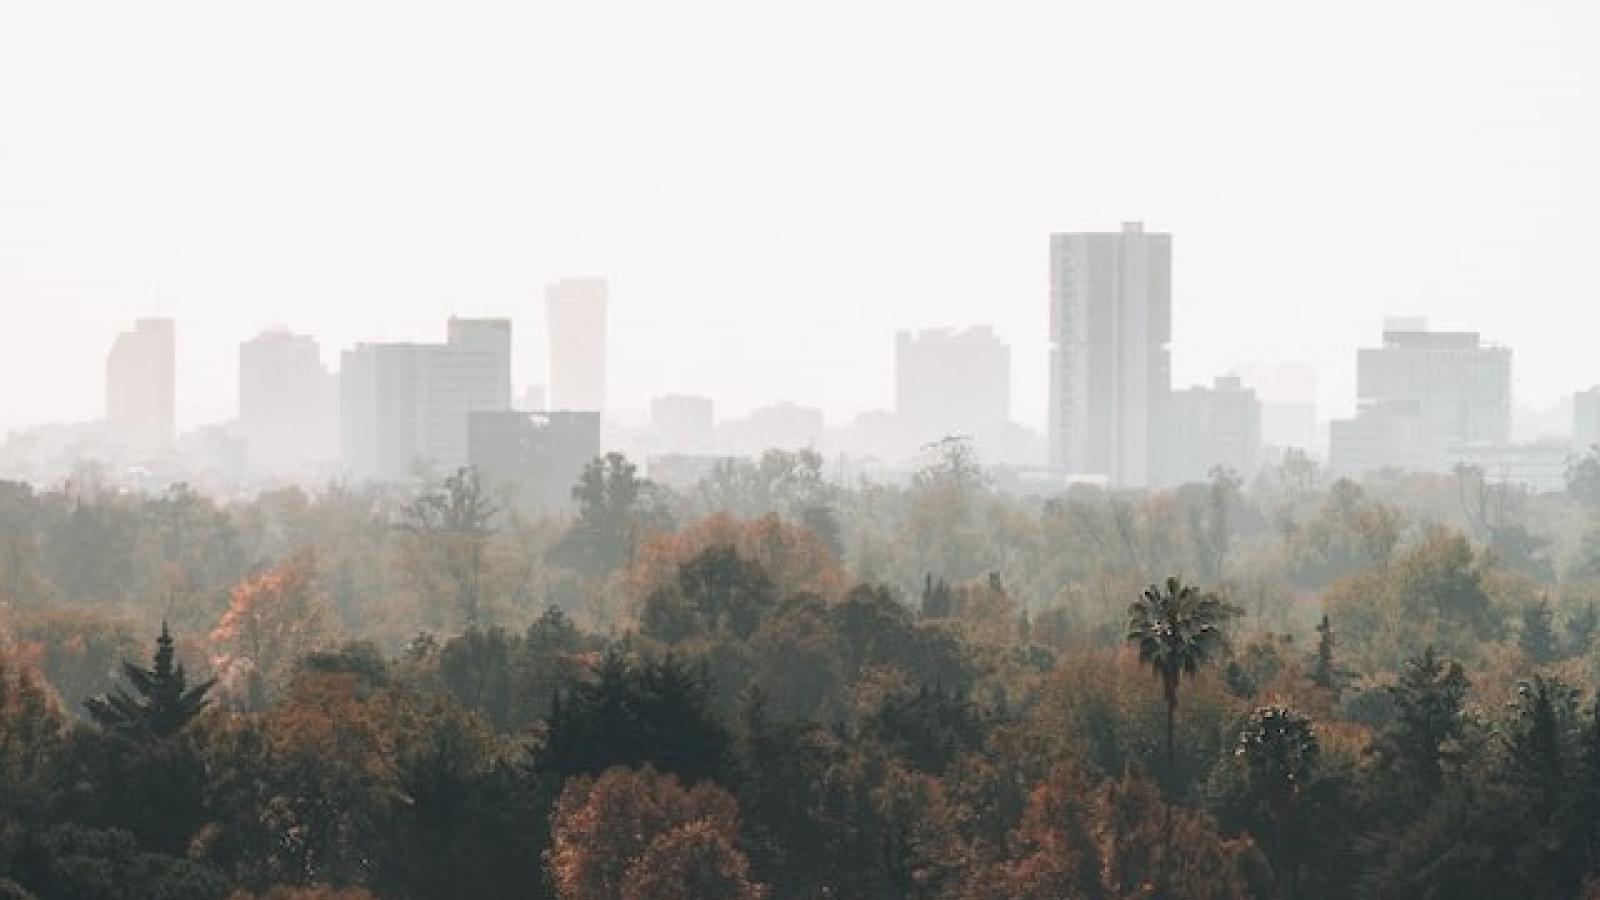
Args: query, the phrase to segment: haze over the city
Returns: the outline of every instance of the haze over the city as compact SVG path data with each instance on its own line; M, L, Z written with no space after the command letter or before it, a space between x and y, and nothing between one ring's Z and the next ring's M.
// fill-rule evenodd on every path
M1266 2L748 4L280 3L255 6L17 2L0 7L0 373L0 427L97 418L103 409L104 357L115 335L139 315L176 319L178 426L228 419L235 412L238 344L272 323L319 337L325 360L360 339L436 340L447 314L512 316L516 386L544 380L543 285L569 275L603 275L611 281L610 407L627 411L669 391L711 395L729 415L781 398L822 406L834 420L892 404L895 329L991 322L1013 351L1013 418L1042 428L1046 387L1047 235L1139 220L1173 236L1174 385L1201 382L1252 360L1315 364L1322 416L1345 414L1353 402L1355 347L1375 344L1385 314L1415 314L1514 348L1516 397L1546 402L1600 380L1600 356L1568 335L1600 325L1600 278L1592 261L1600 193L1594 5L1531 2L1298 5Z

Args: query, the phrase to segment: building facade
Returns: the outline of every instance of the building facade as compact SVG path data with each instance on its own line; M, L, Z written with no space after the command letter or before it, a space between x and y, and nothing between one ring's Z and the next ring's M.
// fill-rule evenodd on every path
M1216 379L1212 387L1195 386L1173 393L1170 408L1171 441L1162 441L1169 453L1165 481L1176 483L1205 481L1214 468L1225 468L1249 480L1261 465L1263 420L1262 407L1254 390L1245 386L1237 376L1225 376Z
M1470 448L1508 445L1511 437L1511 351L1507 348L1483 343L1478 332L1430 332L1422 320L1406 319L1386 322L1382 346L1357 350L1357 412L1353 419L1333 423L1330 432L1330 463L1337 472L1355 473L1388 466L1441 472L1461 461Z
M901 433L917 447L953 435L972 436L984 445L985 439L999 433L1010 421L1011 389L1010 377L1011 359L1010 349L988 325L957 329L940 328L898 332L896 342L896 412Z
M364 344L343 353L340 382L340 432L344 468L357 477L385 479L404 478L421 465L449 469L469 463L468 419L471 412L510 410L511 324L508 319L467 319L451 317L445 344L399 343Z
M591 411L530 412L506 410L470 412L468 420L469 461L499 489L505 489L518 507L551 513L569 507L572 491L587 464L600 455L600 413Z
M705 452L715 439L715 407L712 398L692 395L673 394L653 398L650 407L650 426L653 436L658 443L676 453L691 452Z
M546 308L549 345L549 408L555 410L582 411L602 411L605 407L607 380L607 323L608 285L604 279L594 278L562 279L546 287Z
M339 455L337 378L322 362L319 343L313 338L279 329L267 331L239 345L239 436L245 441L248 457L256 464L270 467L335 460Z
M1050 238L1050 372L1048 420L1049 464L1075 477L1097 478L1119 487L1146 487L1157 481L1158 451L1154 438L1170 396L1171 283L1171 235L1146 232L1141 223L1124 223L1120 232L1052 234Z
M109 437L131 450L144 451L170 446L175 436L175 328L172 319L147 318L136 320L133 330L120 333L114 341L106 362L105 417Z

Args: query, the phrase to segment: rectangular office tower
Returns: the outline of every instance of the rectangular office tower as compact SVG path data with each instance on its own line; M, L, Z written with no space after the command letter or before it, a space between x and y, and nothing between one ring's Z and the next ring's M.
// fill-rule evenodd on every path
M1165 414L1170 391L1171 285L1171 236L1145 232L1141 223L1124 223L1120 232L1052 234L1050 238L1050 376L1048 434L1050 464L1071 476L1094 479L1119 487L1148 487L1157 481L1157 424Z
M312 337L273 328L239 345L239 433L247 443L249 455L256 465L271 468L302 463L334 461L338 453L338 379L322 362L319 343Z
M467 319L451 317L445 344L399 343L362 344L344 353L340 379L342 455L346 469L358 477L392 479L406 477L423 464L446 470L469 463L469 413L510 410L511 324L508 319Z
M1422 319L1395 319L1385 322L1382 346L1357 350L1357 411L1354 418L1334 421L1330 426L1331 466L1338 473L1357 473L1388 467L1443 472L1483 448L1508 444L1511 430L1511 350L1482 342L1479 333L1430 331Z
M571 278L546 286L546 306L549 344L549 408L553 410L580 411L602 411L605 404L608 285L603 278Z
M932 328L919 332L899 331L896 340L896 413L902 434L919 446L956 434L975 438L982 447L1010 424L1010 349L988 325L962 329Z
M105 392L105 415L109 435L129 449L146 452L172 443L175 433L175 329L172 319L137 319L134 329L118 335L107 358Z

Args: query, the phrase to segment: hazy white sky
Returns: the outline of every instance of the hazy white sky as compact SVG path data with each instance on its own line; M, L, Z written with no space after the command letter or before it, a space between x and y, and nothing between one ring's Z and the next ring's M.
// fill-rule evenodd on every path
M611 278L613 405L634 407L667 390L711 394L728 414L778 397L823 405L835 419L890 403L895 328L992 322L1013 346L1015 417L1032 425L1044 420L1046 234L1139 220L1175 235L1175 368L1180 385L1248 360L1299 359L1318 365L1325 413L1350 405L1355 345L1375 339L1384 313L1425 313L1438 325L1472 327L1514 347L1518 396L1545 399L1600 380L1600 230L1600 5L1588 0L1309 3L1268 0L985 2L533 2L385 0L149 3L0 0L0 426L99 415L104 355L115 332L143 313L178 318L180 424L227 418L235 410L236 344L270 323L318 334L328 358L356 339L440 339L449 312L515 316L518 384L544 379L542 284L568 274Z

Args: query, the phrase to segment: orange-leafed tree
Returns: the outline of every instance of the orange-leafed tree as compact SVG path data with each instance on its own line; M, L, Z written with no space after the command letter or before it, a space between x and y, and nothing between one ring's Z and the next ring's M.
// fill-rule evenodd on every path
M331 642L332 632L325 601L318 586L315 556L305 551L276 566L242 580L231 591L229 604L210 635L213 648L213 665L227 691L243 696L251 709L262 709L271 690L283 684L298 658Z
M707 900L759 900L765 891L749 879L747 858L735 845L738 832L738 803L725 791L707 782L686 790L674 777L646 769L611 768L597 779L577 777L566 784L552 814L552 842L544 857L559 900Z

